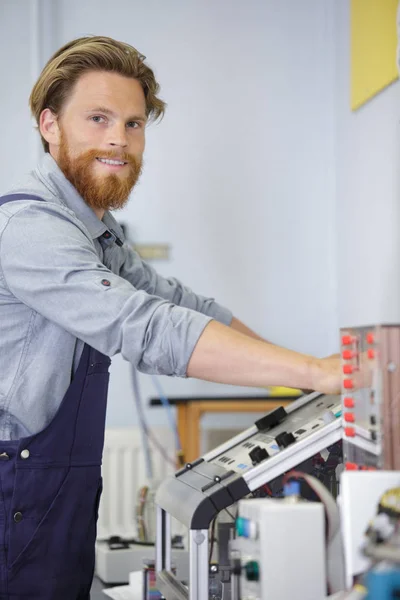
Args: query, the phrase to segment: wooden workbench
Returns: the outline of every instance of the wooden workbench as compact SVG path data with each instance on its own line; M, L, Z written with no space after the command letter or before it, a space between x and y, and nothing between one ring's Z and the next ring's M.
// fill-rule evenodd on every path
M297 397L272 397L270 396L262 397L242 396L244 397L194 398L169 398L170 405L176 405L177 411L177 424L184 457L184 462L191 462L200 456L201 422L202 416L207 413L237 413L249 412L266 413L280 406L285 407L294 401ZM150 400L150 406L162 406L160 398L154 398Z

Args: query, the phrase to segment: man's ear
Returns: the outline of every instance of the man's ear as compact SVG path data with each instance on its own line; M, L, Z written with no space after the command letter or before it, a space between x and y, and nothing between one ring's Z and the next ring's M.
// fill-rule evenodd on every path
M40 132L44 139L48 142L49 146L60 146L60 130L57 117L49 108L45 108L42 112L40 116L39 125Z

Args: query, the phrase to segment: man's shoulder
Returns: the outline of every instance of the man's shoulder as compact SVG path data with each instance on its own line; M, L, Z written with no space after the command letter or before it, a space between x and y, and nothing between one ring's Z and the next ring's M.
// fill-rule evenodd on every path
M38 177L37 168L26 175L22 180L6 189L0 191L0 201L5 196L12 196L13 200L1 205L0 209L10 216L15 214L27 208L33 208L36 210L48 212L53 210L56 214L65 213L75 217L73 211L69 209L62 199L55 186L47 185Z
M12 196L12 200L0 205L0 238L6 228L10 228L18 234L19 231L22 235L32 229L41 230L45 236L51 230L55 231L60 230L60 224L67 222L71 225L80 229L86 236L90 238L89 234L84 225L77 217L75 213L63 203L61 199L52 193L43 186L35 185L19 185L13 187L0 195L0 203L3 196Z

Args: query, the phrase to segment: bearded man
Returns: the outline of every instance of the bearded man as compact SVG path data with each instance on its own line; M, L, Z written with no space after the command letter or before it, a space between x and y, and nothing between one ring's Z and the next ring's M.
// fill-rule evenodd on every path
M340 388L340 365L337 357L320 359L287 350L263 340L214 300L196 294L173 278L163 278L125 242L123 232L110 211L124 206L141 173L147 122L160 118L165 110L153 72L136 48L110 38L96 36L77 39L62 47L47 63L32 91L29 104L39 129L45 153L40 163L23 184L0 197L0 347L1 365L0 394L0 597L13 599L68 600L89 598L93 571L97 513L101 490L101 466L110 357L119 353L142 372L203 379L222 383L261 387L276 384L336 393Z

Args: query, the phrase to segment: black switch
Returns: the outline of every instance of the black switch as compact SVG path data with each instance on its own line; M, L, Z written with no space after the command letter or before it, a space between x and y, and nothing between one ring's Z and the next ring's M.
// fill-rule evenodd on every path
M259 446L258 445L249 452L249 456L251 460L253 465L255 465L263 461L264 459L269 457L269 455L266 449Z
M266 414L266 415L255 422L256 427L260 431L266 431L274 427L281 422L287 417L287 412L283 407L279 407Z
M295 438L293 434L291 433L286 432L282 432L275 438L276 442L280 448L281 447L285 448L287 447L294 442L295 442Z

